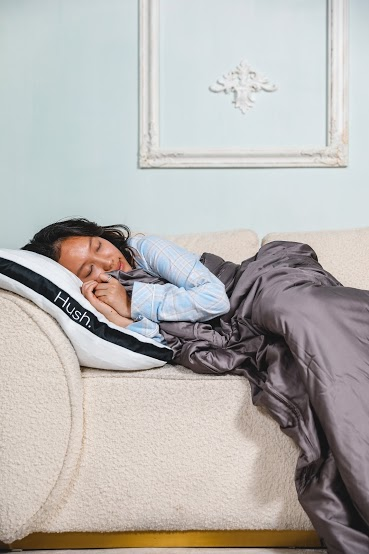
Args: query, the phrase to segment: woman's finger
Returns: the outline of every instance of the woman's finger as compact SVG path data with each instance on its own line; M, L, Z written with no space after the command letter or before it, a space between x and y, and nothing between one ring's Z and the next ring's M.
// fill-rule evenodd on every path
M96 290L108 290L114 288L109 284L111 283L98 283L96 286Z
M97 288L94 292L95 296L99 298L100 297L104 297L102 296L108 297L106 296L111 296L111 291L107 290L109 289L97 290Z
M120 286L118 282L117 281L115 286L111 283L100 283L96 286L94 291L97 296L105 295L106 296L113 297L117 294L118 290L117 285Z
M102 282L109 283L112 279L113 281L113 276L109 274L105 273L100 273L98 277L99 281Z
M85 294L85 298L96 308L100 311L102 311L104 307L108 305L105 301L104 303L104 297L99 298L95 295L93 291L90 286L90 288L88 288Z
M90 289L86 289L83 294L85 298L87 298L91 303L93 298L96 298L93 292L90 287Z
M96 281L90 281L85 283L84 283L81 289L82 294L86 297L89 295L93 294L94 288L96 287L97 283Z
M90 280L88 281L87 281L83 283L81 288L83 288L83 287L91 285L92 283L97 285L99 283L95 280Z
M96 287L97 283L93 281L87 283L86 284L85 282L81 288L82 292L84 290L88 290L92 289L92 290Z
M89 284L93 282L96 283L98 282L94 279L90 279L90 280L85 281L82 286L86 284Z

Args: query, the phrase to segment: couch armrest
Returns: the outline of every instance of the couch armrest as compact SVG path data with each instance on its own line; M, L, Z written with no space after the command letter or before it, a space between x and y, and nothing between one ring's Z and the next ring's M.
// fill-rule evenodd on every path
M81 452L83 431L83 390L79 363L73 348L66 336L54 319L31 302L13 293L0 290L0 473L1 477L0 496L0 540L6 543L22 538L32 532L53 515L66 497L78 467Z

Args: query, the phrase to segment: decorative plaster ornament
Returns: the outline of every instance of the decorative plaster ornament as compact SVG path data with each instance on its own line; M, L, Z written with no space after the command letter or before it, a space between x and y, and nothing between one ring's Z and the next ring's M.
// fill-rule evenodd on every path
M270 83L267 78L257 72L243 59L240 64L233 70L221 78L213 85L209 87L210 91L215 92L224 92L228 94L233 91L234 97L232 101L235 105L235 108L239 108L244 115L248 109L253 107L255 101L252 95L263 90L269 92L277 90L276 85Z

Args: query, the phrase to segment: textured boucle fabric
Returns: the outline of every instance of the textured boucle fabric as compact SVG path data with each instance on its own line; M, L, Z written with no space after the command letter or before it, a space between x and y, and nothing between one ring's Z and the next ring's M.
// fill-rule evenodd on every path
M291 440L280 432L278 425L262 411L252 405L248 381L242 377L228 375L220 377L195 374L185 368L168 366L154 370L131 373L83 369L82 373L85 393L86 426L84 448L78 479L64 507L39 530L46 532L77 531L97 531L220 529L311 529L310 522L297 501L294 482L294 472L298 451Z
M55 321L32 303L12 293L0 290L0 476L0 540L9 543L39 529L40 525L59 507L68 490L78 465L83 435L82 383L78 361L70 343Z
M204 252L210 252L219 255L224 259L239 263L255 254L259 247L259 239L257 235L254 231L247 229L240 229L238 230L180 235L169 235L165 237L190 251L201 255Z
M344 230L318 231L304 232L274 233L267 234L262 240L262 244L277 240L288 240L306 243L310 245L316 252L321 265L340 281L343 285L368 290L369 288L369 227Z

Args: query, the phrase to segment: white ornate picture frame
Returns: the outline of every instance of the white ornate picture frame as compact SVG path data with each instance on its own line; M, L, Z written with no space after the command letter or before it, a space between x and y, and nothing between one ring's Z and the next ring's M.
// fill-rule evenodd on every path
M244 148L175 148L165 149L160 146L159 112L160 108L159 79L159 20L160 0L140 0L140 133L139 164L140 168L184 168L239 167L346 167L348 163L348 0L328 0L328 19L327 38L328 42L327 85L327 146L312 148L283 148L279 147L266 149Z

